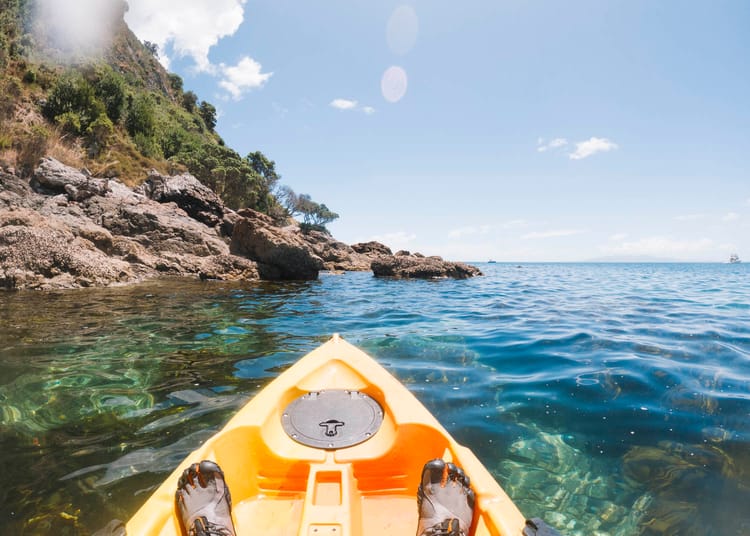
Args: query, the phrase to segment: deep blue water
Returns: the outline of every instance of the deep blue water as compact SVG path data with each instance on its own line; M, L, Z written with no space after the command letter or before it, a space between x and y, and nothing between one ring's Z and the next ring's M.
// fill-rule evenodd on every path
M464 281L402 281L375 279L370 273L324 274L318 281L292 284L159 281L132 287L50 293L0 293L0 534L88 534L113 518L127 519L174 466L268 381L335 332L363 348L403 381L458 439L477 452L527 516L540 516L569 535L632 534L727 535L750 534L750 279L750 266L743 264L485 264L485 277Z

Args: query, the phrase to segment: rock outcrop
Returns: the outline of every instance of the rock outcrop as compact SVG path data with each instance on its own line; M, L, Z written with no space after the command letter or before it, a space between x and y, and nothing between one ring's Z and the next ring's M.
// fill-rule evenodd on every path
M317 279L319 270L324 268L323 261L315 255L311 247L294 232L287 229L274 226L272 219L266 215L251 209L242 209L237 213L240 217L234 225L231 243L231 253L249 257L257 261L261 276L266 279L299 280Z
M29 182L9 170L0 173L0 287L48 289L107 285L136 282L144 279L167 275L236 280L257 279L259 275L258 264L251 259L231 254L228 239L221 231L238 217L191 176L165 177L152 175L148 184L136 192L114 179L97 179L68 167L50 158L44 158ZM146 193L165 202L159 202L147 197ZM193 212L193 217L182 206Z
M115 179L97 178L64 165L51 158L44 158L30 180L23 179L12 169L0 169L0 288L57 289L130 283L161 276L188 276L208 279L249 280L260 278L278 280L305 280L317 278L319 270L346 271L364 271L372 269L376 276L435 278L444 277L463 278L481 274L475 267L402 251L394 255L388 247L375 241L349 246L320 231L302 231L297 224L279 228L269 216L249 209L236 212L224 206L220 198L191 175L165 176L152 171L145 183L134 191Z
M147 179L136 191L155 201L162 203L173 202L182 209L192 218L210 227L218 228L227 236L231 236L231 225L234 219L229 215L234 212L226 208L218 195L201 183L193 176L189 174L183 174L175 176L164 176L152 169Z
M377 259L372 261L371 266L374 275L380 277L411 278L431 279L448 278L463 279L481 275L481 271L476 267L462 263L445 261L441 258L436 256L426 257L418 253L412 254L408 252L400 252L395 255L381 256Z
M398 251L394 254L390 248L378 242L372 241L351 245L355 252L366 257L370 260L370 268L376 277L411 278L431 279L448 278L462 279L482 275L481 271L476 267L462 263L445 261L441 257L433 256L427 257L418 252L412 253L405 250Z
M358 252L351 246L337 240L328 234L323 232L313 230L302 233L301 236L312 249L317 256L321 258L324 264L324 268L329 271L370 271L371 258L366 255Z
M372 241L368 242L354 244L351 246L354 251L360 254L366 255L368 258L373 259L383 256L389 256L393 255L392 250L386 246L376 241Z

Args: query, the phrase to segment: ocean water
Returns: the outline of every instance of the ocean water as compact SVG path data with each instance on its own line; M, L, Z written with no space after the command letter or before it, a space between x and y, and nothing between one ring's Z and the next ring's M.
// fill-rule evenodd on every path
M244 284L167 280L130 287L47 293L0 293L0 534L89 534L114 518L127 519L181 459L216 430L248 399L295 360L337 332L372 355L408 386L457 439L474 450L528 517L539 516L568 535L750 535L750 281L750 266L743 264L480 264L486 276L466 281L403 281L376 279L370 273L325 274L316 282Z

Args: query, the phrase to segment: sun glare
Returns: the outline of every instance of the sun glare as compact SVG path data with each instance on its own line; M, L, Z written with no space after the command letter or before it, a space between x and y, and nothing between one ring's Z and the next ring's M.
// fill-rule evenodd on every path
M390 66L384 73L381 80L381 89L383 97L389 102L393 103L397 102L403 98L407 90L408 81L407 80L407 75L403 68L396 66Z

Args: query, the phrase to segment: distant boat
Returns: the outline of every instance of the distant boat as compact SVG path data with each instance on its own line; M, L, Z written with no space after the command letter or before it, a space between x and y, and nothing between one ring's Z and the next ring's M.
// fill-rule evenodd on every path
M738 255L735 253L736 254L731 254L729 259L729 263L741 263L741 261Z
M489 262L487 263L496 263L496 261L491 259L487 261Z

